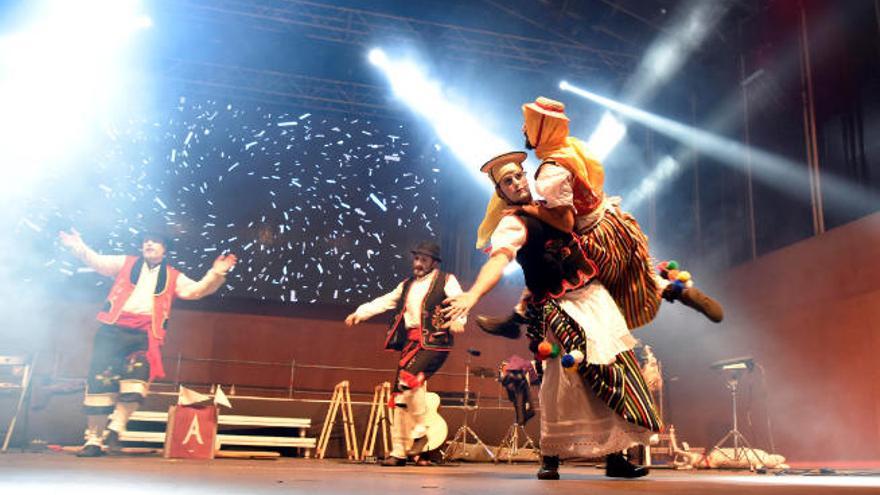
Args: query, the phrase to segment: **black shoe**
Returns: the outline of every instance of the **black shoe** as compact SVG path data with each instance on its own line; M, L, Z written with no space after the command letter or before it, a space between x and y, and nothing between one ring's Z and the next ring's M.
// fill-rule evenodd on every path
M632 464L620 453L606 455L606 476L617 478L636 478L645 476L649 473L649 469L645 467L640 467Z
M80 449L76 454L77 457L99 457L105 455L100 445L87 444Z
M529 408L525 410L524 416L522 424L524 426L530 419L534 417L536 413L535 413L533 409Z
M542 464L537 474L537 478L540 480L559 480L560 478L558 470L559 466L559 457L555 456L542 456Z
M486 333L511 339L516 339L520 337L521 333L521 326L526 324L527 320L516 312L514 312L505 318L480 315L475 317L476 324Z
M406 465L406 459L402 459L391 456L387 456L380 464L381 466L392 467L398 467Z
M414 439L413 443L407 452L408 455L413 456L421 454L427 445L428 441L427 435L422 435L421 437Z
M122 446L121 442L119 438L119 433L113 430L107 430L108 432L107 436L104 441L108 454L113 455L118 455L122 454Z

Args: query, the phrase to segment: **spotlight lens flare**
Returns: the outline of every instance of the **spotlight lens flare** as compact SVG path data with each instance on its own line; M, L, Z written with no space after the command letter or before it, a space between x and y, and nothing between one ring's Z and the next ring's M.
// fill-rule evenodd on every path
M387 56L383 50L379 48L374 48L369 51L368 56L368 60L374 65L381 67L385 67L388 61Z

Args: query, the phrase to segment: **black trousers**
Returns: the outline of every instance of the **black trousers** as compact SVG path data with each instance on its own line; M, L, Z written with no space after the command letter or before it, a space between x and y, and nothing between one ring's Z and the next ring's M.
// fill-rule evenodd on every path
M427 380L442 367L448 357L449 351L440 351L425 349L421 348L418 342L414 341L408 341L401 353L401 358L399 362L393 386L393 392L402 392L400 385L400 375L402 370L415 375L422 373Z
M143 400L150 373L150 369L146 354L148 347L148 336L144 331L111 325L102 325L95 336L91 360L87 377L87 386L84 406L87 414L98 414L109 413L117 400L123 402L138 402ZM144 393L123 390L120 394L120 381L130 382L138 390L143 389Z
M527 374L519 370L507 372L503 377L501 382L507 393L509 400L513 403L516 417L516 424L525 425L528 420L534 415L534 404L531 397L529 380Z

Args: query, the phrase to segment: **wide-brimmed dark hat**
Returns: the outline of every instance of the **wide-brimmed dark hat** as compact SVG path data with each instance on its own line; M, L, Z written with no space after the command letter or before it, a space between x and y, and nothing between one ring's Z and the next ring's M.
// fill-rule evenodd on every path
M430 257L439 262L442 261L440 255L440 247L436 243L429 241L422 241L410 252L413 254L421 254Z
M148 228L141 231L139 237L140 244L142 244L147 240L151 240L162 244L167 252L172 249L173 241L173 237L166 231L160 228Z

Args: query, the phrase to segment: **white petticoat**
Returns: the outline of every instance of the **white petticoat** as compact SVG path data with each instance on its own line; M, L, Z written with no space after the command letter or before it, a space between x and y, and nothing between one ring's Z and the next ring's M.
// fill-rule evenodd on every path
M583 288L567 293L557 300L561 309L581 326L585 333L587 343L586 350L586 359L588 363L597 364L608 364L613 362L619 353L633 349L637 342L628 329L626 322L617 305L605 287L598 280L594 280Z
M593 458L624 450L635 444L646 444L653 432L629 422L617 414L590 389L585 387L581 377L577 372L565 371L559 358L544 360L544 375L539 394L541 407L541 436L540 447L542 455L565 458L580 457ZM552 342L557 340L552 336L547 337Z

